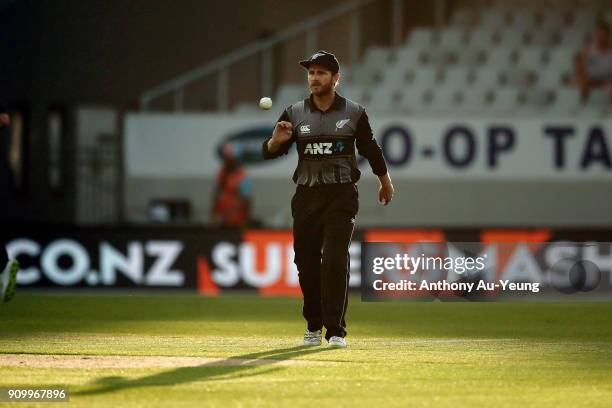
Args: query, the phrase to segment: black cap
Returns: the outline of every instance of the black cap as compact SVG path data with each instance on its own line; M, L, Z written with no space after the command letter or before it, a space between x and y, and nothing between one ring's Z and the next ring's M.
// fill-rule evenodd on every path
M313 64L320 64L328 69L334 74L339 73L339 63L334 54L330 53L326 51L320 50L313 54L309 59L305 60L299 62L303 67L307 69Z

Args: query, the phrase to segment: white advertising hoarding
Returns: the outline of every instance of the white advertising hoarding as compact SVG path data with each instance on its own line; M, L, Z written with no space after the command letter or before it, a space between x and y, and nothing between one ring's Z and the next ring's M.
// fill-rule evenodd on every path
M375 116L370 119L375 136L383 150L392 175L396 179L445 179L472 180L476 179L592 181L612 179L611 146L612 120L551 118L541 119L436 119L417 119L398 116ZM219 148L229 140L240 144L252 157L246 164L251 176L286 179L293 173L297 160L295 144L287 156L264 162L258 157L262 142L271 132L276 118L268 114L256 115L231 115L203 114L199 115L139 114L127 115L124 129L126 173L128 177L213 177L220 165ZM361 159L360 166L364 177L373 177L368 164Z

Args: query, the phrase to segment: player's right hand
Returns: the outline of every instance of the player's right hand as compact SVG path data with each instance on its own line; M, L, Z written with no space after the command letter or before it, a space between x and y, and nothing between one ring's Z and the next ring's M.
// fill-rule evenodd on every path
M280 121L276 123L272 136L273 140L278 143L283 143L287 141L291 138L292 134L292 124L287 121Z

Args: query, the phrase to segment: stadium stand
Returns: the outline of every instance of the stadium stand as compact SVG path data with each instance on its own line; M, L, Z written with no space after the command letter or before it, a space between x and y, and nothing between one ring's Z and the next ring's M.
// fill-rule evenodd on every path
M580 114L606 115L612 112L611 93L601 90L582 100L580 93L569 86L569 79L573 75L575 56L589 38L597 19L602 17L601 10L583 9L573 0L563 0L552 2L511 2L490 2L487 8L459 8L450 16L448 25L442 28L418 27L409 32L404 43L395 48L378 46L369 48L360 62L343 77L338 91L347 97L368 104L371 111L431 114L455 112L471 114L569 115ZM277 95L277 101L283 101L298 95L283 85Z

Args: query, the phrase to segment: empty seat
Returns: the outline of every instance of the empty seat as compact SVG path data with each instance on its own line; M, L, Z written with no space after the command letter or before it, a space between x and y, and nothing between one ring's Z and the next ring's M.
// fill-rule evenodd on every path
M399 87L380 86L373 90L370 98L368 104L368 110L375 112L387 112L399 109L398 104L398 91Z
M581 107L581 101L580 90L573 88L562 88L555 91L553 100L549 107L548 112L561 115L575 114Z
M561 72L564 76L568 76L574 71L575 67L575 58L576 53L570 49L561 48L557 48L550 52L547 59L547 65L546 72L550 69L555 69Z
M416 69L410 70L407 75L408 82L412 85L417 86L423 88L432 88L436 84L440 77L440 74L438 69L434 67L421 67Z
M459 50L454 56L456 65L459 65L469 67L475 67L480 65L484 60L484 52L478 49L470 48Z
M382 72L382 81L380 82L380 86L384 86L399 87L404 86L406 81L407 73L411 68L410 66L405 66L399 63L395 63L385 68Z
M412 86L400 90L400 94L399 105L400 110L407 112L421 112L427 109L430 102L430 89L416 86Z
M421 51L417 49L413 49L408 47L401 47L397 52L394 59L394 65L401 66L408 68L412 68L421 63Z
M413 29L409 34L407 44L409 48L423 49L427 49L433 46L435 42L435 37L433 29L421 27Z
M363 65L357 65L351 70L350 79L351 83L367 86L371 85L375 83L380 80L381 76L380 72L382 71L383 67L381 66L374 68Z
M525 47L519 50L518 55L517 67L530 70L537 71L541 69L544 63L544 53L542 49L538 47Z
M573 29L569 29L563 30L559 33L559 46L562 47L577 50L581 49L584 46L588 31L581 29L571 28Z
M495 31L495 29L484 27L479 27L469 32L469 44L471 48L487 50L491 48Z
M542 88L551 89L557 89L562 86L567 71L561 67L557 65L549 64L542 70L537 73L536 83L538 87Z
M516 49L521 47L526 44L527 40L527 33L528 31L521 27L515 27L517 28L507 29L498 32L496 36L498 37L499 44L503 47L511 49Z
M341 84L339 87L338 92L343 96L353 101L363 105L368 102L368 91L366 87L360 85L348 84Z
M467 42L468 36L466 30L459 28L450 28L442 30L439 34L438 47L442 49L452 50L456 50L464 47Z
M298 101L307 97L309 92L306 86L302 84L292 84L291 83L282 85L278 91L277 90L275 105L285 107L290 105Z
M493 95L492 100L488 107L491 112L500 113L511 113L517 110L519 103L519 90L514 88L500 88L493 91Z
M367 50L362 60L359 64L354 65L344 72L344 77L355 83L366 85L376 82L382 69L389 61L391 52L389 48L383 47L370 47Z
M531 46L549 47L557 44L560 40L560 36L557 31L553 31L542 29L536 28L526 34L528 42Z
M480 113L486 110L486 108L489 102L489 95L491 91L485 89L473 88L463 89L459 96L459 104L456 110L466 113Z
M433 113L449 113L455 111L458 105L459 105L461 92L459 88L455 87L440 87L432 90L432 99L429 105L429 111Z
M391 52L391 50L387 47L379 47L375 46L373 47L369 47L366 52L363 62L363 65L370 67L377 67L388 62Z
M367 85L375 83L376 81L380 79L380 73L384 67L389 62L391 51L388 47L369 47L367 50L362 63L355 67L352 72L351 79L356 83Z
M485 64L490 67L502 68L507 67L514 62L513 51L508 49L505 47L498 47L486 51L484 55Z
M547 60L548 65L555 65L567 67L573 67L575 63L575 58L578 52L578 51L571 48L562 47L558 47L549 52Z
M501 82L504 86L515 87L526 87L531 85L536 80L535 75L533 71L528 69L520 68L508 68L502 72L501 77Z
M421 51L421 57L424 63L437 67L441 67L449 63L453 60L454 56L452 51L446 49L436 48Z
M601 115L609 113L612 109L611 93L607 90L603 89L594 89L589 92L588 97L585 103L581 108L579 114L590 114Z
M448 86L463 87L469 82L471 70L467 68L461 67L453 67L443 71L442 75L445 85Z
M474 84L474 88L487 89L494 89L498 87L500 83L500 75L501 71L496 68L485 67L480 69L475 72Z
M551 99L551 91L544 89L535 88L524 91L520 97L522 99L522 103L521 110L529 112L539 112L545 110L549 107Z
M587 105L601 107L607 107L611 102L611 96L610 91L603 89L592 89L589 93L586 103Z

